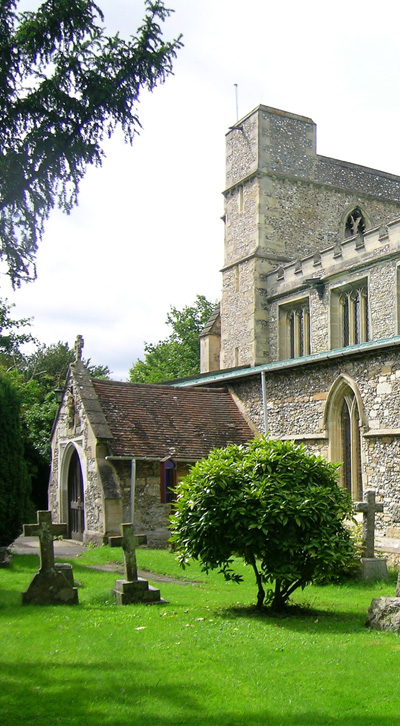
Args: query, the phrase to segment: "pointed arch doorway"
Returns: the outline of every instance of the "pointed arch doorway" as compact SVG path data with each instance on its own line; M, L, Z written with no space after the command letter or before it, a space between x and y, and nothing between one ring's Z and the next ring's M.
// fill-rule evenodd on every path
M85 526L84 507L84 501L83 478L79 457L75 448L70 459L68 470L68 522L69 538L82 541Z

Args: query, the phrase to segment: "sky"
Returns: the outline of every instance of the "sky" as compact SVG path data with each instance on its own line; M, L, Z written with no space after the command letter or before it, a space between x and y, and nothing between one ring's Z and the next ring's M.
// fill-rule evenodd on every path
M144 92L137 110L143 128L131 147L124 144L120 133L105 145L106 158L101 168L90 168L81 186L78 206L68 216L56 210L50 215L37 257L37 280L13 291L6 276L1 276L0 296L14 304L13 317L33 317L31 330L41 343L68 342L71 347L79 333L85 340L83 355L93 363L108 365L115 380L127 380L130 365L144 354L143 342L154 343L171 333L165 322L169 308L190 305L199 293L214 301L220 299L223 255L223 199L226 131L236 120L236 86L239 119L261 103L312 118L317 125L317 153L400 175L400 46L398 40L400 9L397 0L361 1L281 0L166 0L166 5L176 11L162 26L166 40L182 33L184 45L174 64L174 74L151 93ZM134 34L143 16L144 0L98 0L109 33ZM20 0L19 10L38 8L37 0Z

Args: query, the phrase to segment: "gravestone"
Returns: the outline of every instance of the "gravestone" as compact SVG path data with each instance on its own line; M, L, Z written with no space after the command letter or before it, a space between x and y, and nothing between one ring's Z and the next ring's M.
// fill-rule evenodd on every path
M395 597L381 597L373 599L367 614L366 626L379 630L390 632L400 632L400 569L397 582Z
M388 579L387 566L387 562L385 558L379 558L375 557L375 513L383 511L383 503L376 503L375 490L366 490L364 494L364 501L355 503L355 511L363 514L363 555L361 558L361 575L362 579L369 580Z
M160 596L160 590L149 586L148 581L138 577L137 568L136 549L139 545L148 543L146 535L135 535L133 531L133 524L124 522L121 526L121 536L115 536L109 537L109 542L110 546L122 546L123 550L125 580L117 580L113 591L116 598L117 604L122 605L137 603L156 603L165 602Z
M73 586L72 566L67 564L56 564L54 558L53 538L59 536L64 536L68 533L66 524L58 524L52 523L51 511L41 510L37 512L37 523L23 525L23 536L35 536L39 537L40 566L39 570L35 575L27 589L22 594L22 604L78 604L78 591Z

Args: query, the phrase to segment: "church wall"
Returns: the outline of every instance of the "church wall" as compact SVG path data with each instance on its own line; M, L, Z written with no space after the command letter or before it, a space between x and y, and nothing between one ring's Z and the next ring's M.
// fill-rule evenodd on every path
M344 238L344 219L346 211L361 205L367 216L371 227L387 222L399 215L400 204L370 197L365 194L338 190L331 186L322 186L315 182L304 182L291 179L277 177L270 179L261 178L261 206L260 211L263 227L263 238L261 246L269 256L277 252L291 259L298 259L314 253Z
M136 533L147 535L147 546L155 548L166 546L170 535L169 528L169 517L172 512L172 504L161 503L160 482L160 461L153 461L137 460L135 470L135 496L134 519L134 529ZM121 484L121 488L123 499L123 521L131 522L131 467L130 462L115 462ZM178 482L189 471L190 465L185 462L176 462Z
M221 328L228 328L233 333L229 337L223 336L221 340L221 367L228 368L252 362L254 350L254 306L254 260L248 260L239 265L232 267L224 273L223 282L223 292L221 304Z
M258 215L259 193L259 184L257 178L253 178L226 196L225 205L225 250L224 265L228 265L244 258L253 253L257 247L258 241Z
M372 338L375 339L390 337L397 334L397 311L396 307L397 293L397 260L391 260L382 263L373 268L369 276L369 293L371 325Z
M268 431L272 438L292 438L306 446L309 451L328 457L329 453L328 433L324 427L325 408L331 386L341 374L349 376L358 388L364 411L365 428L361 430L362 450L363 489L374 488L384 504L384 513L378 516L378 529L389 536L400 536L400 351L396 348L378 353L344 357L340 359L278 371L266 371L267 415ZM264 431L260 375L255 375L233 382L232 387L246 413L260 432Z
M147 544L151 547L160 547L165 546L169 536L168 529L168 519L170 512L171 505L161 503L160 488L160 465L158 461L149 462L143 461L136 461L136 471L134 527L137 533L143 533L147 535Z
M368 479L368 487L376 490L377 497L384 502L384 512L378 516L377 528L389 537L400 538L400 435L395 436L380 436L366 437L365 441L366 447L366 471Z
M384 228L380 227L370 231L362 238L352 238L313 257L305 258L296 264L292 263L265 275L264 286L270 291L268 319L268 347L271 361L281 359L279 340L287 334L279 311L301 299L309 299L310 321L310 349L312 354L318 353L342 346L341 336L338 332L341 312L338 303L338 295L343 288L353 284L356 288L359 281L366 281L368 288L368 340L377 340L398 335L398 302L400 298L398 268L400 257L400 224L397 220ZM314 284L322 279L322 288L318 289Z

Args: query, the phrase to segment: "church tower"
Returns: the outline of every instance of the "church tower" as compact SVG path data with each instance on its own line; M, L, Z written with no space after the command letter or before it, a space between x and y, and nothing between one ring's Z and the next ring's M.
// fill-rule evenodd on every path
M271 361L268 331L268 300L267 275L273 269L314 254L338 243L355 230L349 228L350 220L358 219L359 232L388 221L400 213L400 177L318 155L316 151L316 124L309 118L260 105L229 129L226 138L226 164L224 265L221 307L221 369L247 365L254 366Z

